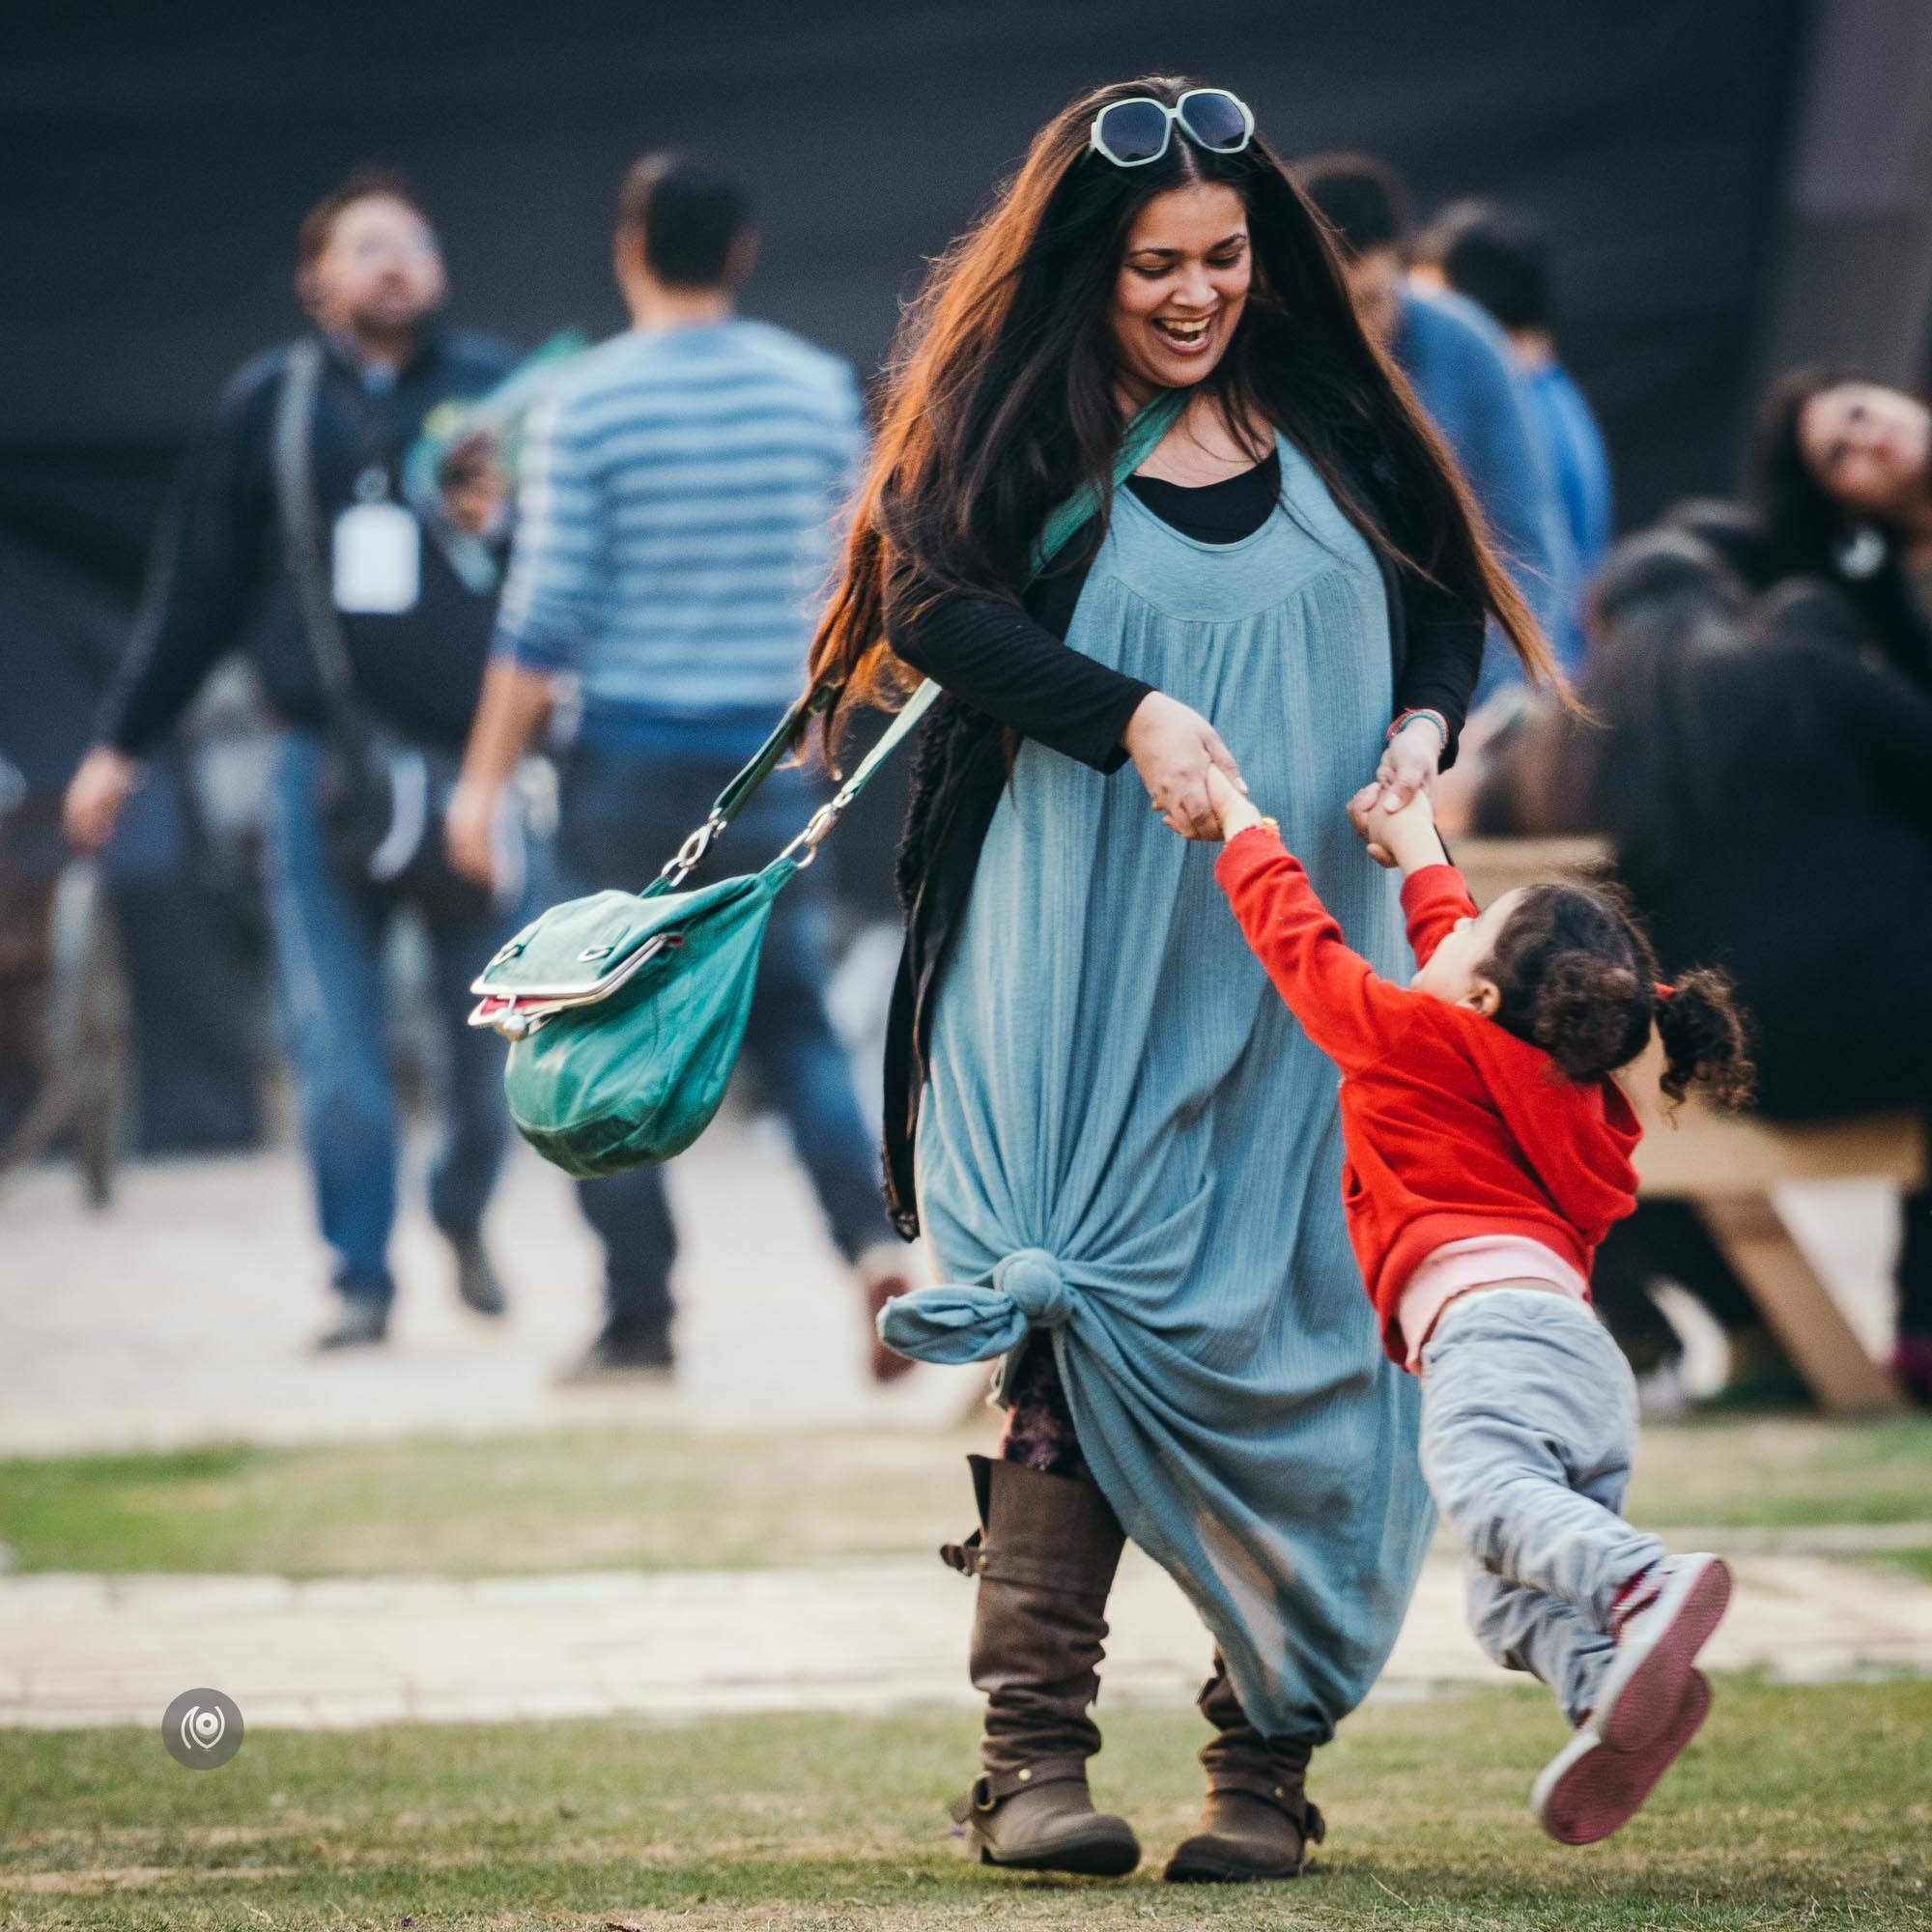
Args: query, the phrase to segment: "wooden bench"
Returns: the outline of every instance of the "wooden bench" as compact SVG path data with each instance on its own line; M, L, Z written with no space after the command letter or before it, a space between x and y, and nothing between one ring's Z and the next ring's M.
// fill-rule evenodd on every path
M1650 1052L1622 1080L1647 1127L1637 1163L1644 1195L1691 1200L1718 1245L1823 1407L1837 1412L1895 1410L1904 1400L1889 1375L1869 1354L1779 1216L1771 1191L1781 1181L1881 1178L1904 1191L1921 1184L1928 1163L1922 1124L1914 1114L1878 1116L1821 1125L1789 1127L1720 1114L1693 1100L1670 1118L1656 1085L1662 1051L1655 1041ZM1598 840L1569 838L1549 839L1459 839L1453 851L1479 905L1521 885L1572 875L1607 856Z

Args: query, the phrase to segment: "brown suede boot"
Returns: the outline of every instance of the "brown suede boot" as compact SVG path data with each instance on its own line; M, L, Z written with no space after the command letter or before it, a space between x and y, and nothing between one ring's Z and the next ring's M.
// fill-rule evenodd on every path
M1219 1733L1199 1754L1208 1776L1201 1832L1179 1846L1164 1871L1166 1881L1178 1883L1236 1883L1298 1877L1307 1865L1310 1847L1323 1838L1326 1827L1319 1808L1305 1796L1304 1779L1312 1748L1308 1742L1265 1738L1246 1720L1217 1650L1214 1674L1202 1690L1197 1706Z
M970 1657L972 1681L987 1697L981 1751L984 1772L952 1809L953 1821L966 1827L969 1852L984 1864L1105 1876L1124 1875L1138 1864L1141 1847L1126 1821L1093 1808L1085 1767L1101 1741L1088 1711L1098 1691L1097 1668L1107 1629L1103 1612L1124 1540L1118 1520L1095 1485L969 1456L982 1525L964 1545L946 1546L941 1556L979 1583Z

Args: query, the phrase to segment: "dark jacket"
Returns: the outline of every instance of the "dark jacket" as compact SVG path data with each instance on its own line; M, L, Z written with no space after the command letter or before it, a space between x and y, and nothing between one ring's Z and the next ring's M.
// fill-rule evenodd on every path
M896 882L907 936L892 1002L885 1051L884 1162L887 1203L895 1227L908 1239L919 1232L913 1154L936 992L951 942L965 910L980 852L1008 773L1008 733L1015 731L1109 774L1127 762L1122 733L1149 687L1064 646L1085 573L1083 566L1039 580L1025 596L1025 612L992 599L949 598L922 607L917 620L889 610L888 632L896 654L946 688L915 746L910 781L912 794L896 865ZM1446 716L1452 735L1442 762L1450 764L1481 666L1485 628L1483 613L1383 559L1394 672L1395 711L1432 707ZM1354 499L1406 554L1422 548L1420 533L1405 529L1391 468L1378 450L1342 445ZM1137 478L1130 484L1168 522L1187 516L1185 501L1241 490L1242 478L1194 492ZM1271 511L1278 476L1245 521L1254 528ZM1200 526L1192 532L1212 542L1245 533L1237 524L1216 536ZM1066 554L1092 554L1076 536Z
M1634 642L1607 635L1596 673L1582 686L1588 720L1539 707L1491 751L1494 764L1476 799L1475 831L1492 837L1605 833L1667 976L1708 965L1730 971L1749 1019L1760 1112L1778 1120L1831 1119L1896 1105L1932 1103L1932 1012L1925 1000L1932 931L1932 697L1831 637L1762 636L1728 628Z
M259 668L269 701L288 723L320 724L324 707L317 667L298 616L294 583L282 561L271 443L286 351L270 351L242 368L222 394L214 425L185 462L156 549L133 640L104 705L99 735L130 754L144 754L173 724L219 656L245 643ZM372 710L420 742L460 748L474 711L493 625L495 598L472 592L458 579L434 537L425 531L421 549L421 588L415 609L398 615L345 614L342 621L357 691ZM354 501L356 479L376 464L388 471L391 497L400 500L399 468L429 415L443 402L478 396L498 382L513 363L510 351L479 337L433 332L388 388L366 388L358 369L331 344L316 402L312 464L326 569L333 519Z

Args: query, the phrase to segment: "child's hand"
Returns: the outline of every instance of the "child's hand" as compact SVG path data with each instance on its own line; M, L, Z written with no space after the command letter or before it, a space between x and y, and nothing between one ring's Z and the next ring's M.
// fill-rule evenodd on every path
M1264 816L1245 794L1238 790L1216 766L1209 765L1207 776L1209 803L1218 819L1223 839L1230 839L1244 830L1263 823Z
M1418 789L1406 804L1393 812L1380 804L1385 789L1379 781L1367 784L1350 799L1348 809L1350 819L1378 864L1400 867L1406 872L1439 862L1445 855L1435 826L1433 808L1426 791Z
M1370 817L1379 799L1382 788L1380 781L1371 781L1349 799L1347 810L1352 827L1366 844L1370 856L1382 867L1393 867L1397 863L1392 853L1379 841L1371 828Z

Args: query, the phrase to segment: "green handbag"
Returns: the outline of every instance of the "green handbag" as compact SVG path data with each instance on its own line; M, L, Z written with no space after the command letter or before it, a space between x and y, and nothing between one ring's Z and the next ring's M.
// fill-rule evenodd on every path
M775 896L806 866L847 808L941 693L929 679L921 685L861 764L782 852L760 871L683 892L683 882L788 751L798 728L837 695L824 687L800 698L656 879L640 895L609 890L553 907L502 947L471 985L479 1000L469 1023L495 1028L511 1041L504 1079L508 1109L518 1129L548 1160L584 1179L668 1159L691 1145L716 1116L740 1051L767 923ZM1117 488L1151 451L1186 404L1182 391L1154 397L1128 424L1113 476ZM1035 554L1036 575L1098 507L1091 489L1061 504L1048 519Z

